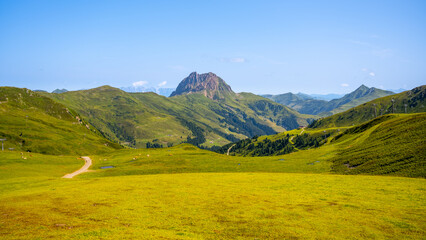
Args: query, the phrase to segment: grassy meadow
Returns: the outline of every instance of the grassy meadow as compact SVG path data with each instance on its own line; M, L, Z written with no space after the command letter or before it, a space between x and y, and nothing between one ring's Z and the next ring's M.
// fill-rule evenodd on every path
M332 155L328 149L315 149L297 154L290 154L281 156L267 157L232 157L204 150L199 149L189 144L182 144L171 148L159 149L129 149L117 151L108 154L92 156L93 164L92 168L94 171L81 176L81 178L87 178L113 176L134 175L159 174L186 173L211 172L278 172L309 173L321 173L329 171L331 163L324 160ZM312 154L318 155L318 159L312 160L309 156ZM112 166L115 168L102 169L100 168Z
M190 173L188 174L166 174L65 180L61 179L52 180L41 186L35 186L20 192L15 190L3 194L0 206L3 217L1 221L0 236L13 239L138 239L281 239L420 239L424 237L425 198L424 179L368 176L348 176L313 174L275 173Z
M338 175L330 174L331 164L328 160L335 157L333 145L272 157L238 157L222 155L196 148L188 144L161 149L125 149L101 155L90 156L94 162L90 172L81 174L72 179L64 179L60 177L83 166L83 160L72 156L52 156L24 153L25 160L18 152L4 152L0 154L0 211L2 215L0 222L0 238L7 239L232 239L423 239L426 233L425 219L426 215L425 179L382 176ZM100 169L106 166L115 166L108 169Z

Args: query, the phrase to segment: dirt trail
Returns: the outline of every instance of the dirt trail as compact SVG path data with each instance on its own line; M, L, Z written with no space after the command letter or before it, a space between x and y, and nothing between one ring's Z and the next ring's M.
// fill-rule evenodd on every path
M302 128L302 131L297 135L300 135L304 132L305 128ZM293 135L289 140L291 143L294 137Z
M72 173L64 175L62 178L73 178L75 176L88 171L88 168L92 165L92 161L89 157L85 156L83 157L82 157L85 161L85 163L83 167L76 171Z
M227 155L229 156L229 153L233 146L234 147L236 144L232 145L227 151Z

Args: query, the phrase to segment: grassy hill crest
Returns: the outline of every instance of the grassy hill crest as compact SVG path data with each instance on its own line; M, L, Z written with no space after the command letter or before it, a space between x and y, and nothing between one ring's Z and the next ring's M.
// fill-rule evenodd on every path
M91 125L87 122L78 114L65 106L37 93L27 89L8 87L0 87L0 129L0 138L7 138L5 143L6 149L12 148L16 151L28 151L49 154L54 154L58 155L67 154L86 154L96 152L106 152L121 148L121 146L106 139Z

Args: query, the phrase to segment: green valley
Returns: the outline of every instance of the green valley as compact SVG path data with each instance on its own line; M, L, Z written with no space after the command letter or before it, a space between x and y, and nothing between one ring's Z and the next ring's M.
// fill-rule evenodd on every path
M193 75L192 84L199 78L206 78L209 89L194 86L168 98L152 93L129 93L107 86L86 90L57 93L35 92L25 89L1 87L0 109L1 113L0 134L6 138L5 151L0 152L0 238L11 239L308 239L421 239L426 235L425 152L426 114L423 109L424 86L403 93L374 100L342 113L315 121L308 127L304 127L313 116L300 114L294 110L251 93L235 93L214 75ZM408 104L411 113L389 113L374 117L368 107L388 104L389 98L394 100L394 110ZM87 158L81 155L89 156L89 170L70 178L62 178L82 167ZM222 146L214 152L193 146ZM215 92L218 87L227 90Z
M370 0L346 1L158 1L118 0L62 1L0 0L0 240L422 240L426 240L426 0L396 1Z

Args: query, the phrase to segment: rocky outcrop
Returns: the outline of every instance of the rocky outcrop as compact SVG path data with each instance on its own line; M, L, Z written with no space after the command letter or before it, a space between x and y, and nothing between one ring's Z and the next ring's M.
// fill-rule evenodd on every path
M207 97L211 99L222 99L228 97L226 96L231 96L235 95L230 86L223 80L215 74L210 72L203 74L199 74L193 71L189 76L182 80L174 92L170 96L182 95L194 93L200 93Z

